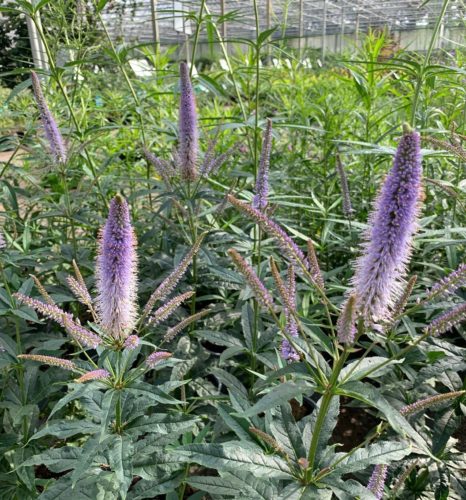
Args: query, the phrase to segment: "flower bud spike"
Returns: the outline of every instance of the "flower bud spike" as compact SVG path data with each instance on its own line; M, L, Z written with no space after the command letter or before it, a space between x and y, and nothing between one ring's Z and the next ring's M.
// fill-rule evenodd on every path
M405 406L400 409L400 415L407 416L422 411L433 406L449 400L455 399L466 394L466 390L462 390L460 391L449 392L442 394L440 394L423 399L417 401L411 404Z
M17 356L20 359L29 360L39 362L46 365L55 366L68 370L73 371L77 370L76 365L71 361L64 359L51 356L41 355L25 354L21 354Z
M269 173L270 159L272 143L272 121L268 119L264 133L261 153L255 188L255 195L253 199L252 206L256 209L262 211L266 209L268 203L269 183L268 177Z
M40 81L36 73L32 70L31 77L34 96L39 110L42 123L46 137L49 143L51 152L56 163L66 163L67 157L66 147L61 134L54 117L50 111L46 101L42 92Z
M356 326L357 310L357 302L355 294L349 296L344 305L337 323L337 329L338 341L343 344L350 345L354 343L357 330Z
M229 249L228 252L238 270L239 270L252 290L258 302L265 308L269 309L273 307L273 301L272 297L262 282L258 277L253 269L240 255L235 249Z
M80 377L76 379L75 380L76 383L83 383L89 381L100 380L105 379L110 377L110 373L107 370L103 369L97 369L92 371L91 371L84 374Z
M178 161L181 177L185 180L190 181L194 181L197 176L198 146L198 131L196 106L194 94L190 78L188 65L183 61L180 65L180 90L179 123L179 138Z

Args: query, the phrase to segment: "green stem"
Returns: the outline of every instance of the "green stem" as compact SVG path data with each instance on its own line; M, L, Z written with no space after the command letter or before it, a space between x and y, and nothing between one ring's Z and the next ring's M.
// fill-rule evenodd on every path
M414 94L410 124L414 129L416 120L416 113L420 95L423 82L424 82L425 71L429 63L441 24L449 3L449 0L444 0L442 7L436 22L424 60L417 77L417 80Z
M308 462L309 462L307 475L311 475L314 467L320 436L330 404L335 394L336 383L340 373L349 354L345 347L345 349L343 353L335 364L333 371L326 389L322 398L322 401L318 413L309 449L308 458Z
M190 77L192 77L193 70L195 62L195 56L198 44L202 23L206 0L201 0L201 4L199 10L199 14L197 18L197 22L196 29L194 37L193 44L191 59L190 72Z
M42 29L35 16L33 16L32 19L37 29L39 35L44 45L50 67L50 70L62 94L70 114L70 116L77 132L81 139L83 138L83 134L80 125L61 79L53 58L48 42ZM107 202L102 190L95 166L86 146L83 146L83 150L88 164L91 171L100 196L101 197L105 207L107 207Z

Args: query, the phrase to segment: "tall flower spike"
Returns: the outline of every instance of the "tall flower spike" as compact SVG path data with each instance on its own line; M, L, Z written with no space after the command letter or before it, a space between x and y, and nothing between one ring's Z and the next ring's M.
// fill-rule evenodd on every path
M339 318L337 322L337 327L338 341L343 344L351 345L354 341L357 330L356 328L357 306L357 302L355 294L350 295L344 305Z
M454 326L466 319L466 302L464 302L447 311L436 318L425 328L425 333L435 336L437 336L448 331Z
M3 232L0 229L0 250L6 248L6 242L4 238Z
M411 254L412 237L417 227L422 172L419 133L405 129L395 155L394 164L385 181L375 203L374 209L369 219L369 226L363 253L356 263L356 270L353 282L361 312L368 323L381 321L388 319L390 309L403 292L402 279Z
M381 500L383 497L384 488L388 470L388 466L380 464L375 466L367 487L367 489L373 493L377 500Z
M234 263L246 280L246 281L253 291L257 300L266 308L273 308L273 301L272 297L264 285L258 277L252 268L240 255L235 249L229 249L228 252Z
M41 282L39 280L35 275L30 275L30 276L33 280L37 288L44 299L47 303L51 305L55 305L55 303L43 286Z
M393 308L393 317L395 318L404 311L412 292L415 285L417 281L417 275L413 275L409 280L405 286L402 294L395 304Z
M269 173L270 160L272 141L272 122L269 118L267 121L266 128L264 133L261 154L255 189L255 195L253 199L252 205L254 208L262 211L266 209L268 203L269 183L268 177Z
M346 173L344 168L339 154L336 154L336 165L341 184L342 198L343 202L342 204L344 213L347 218L351 219L354 211L352 207L350 195Z
M137 267L136 240L130 220L129 208L125 200L118 194L111 202L107 221L101 232L99 244L99 252L97 260L97 270L96 274L98 295L97 300L97 310L102 328L112 337L119 340L126 338L135 325L137 310L136 302L137 284Z
M261 212L253 207L237 199L233 196L229 194L227 197L229 202L238 209L253 220L267 233L274 237L277 241L283 252L293 264L301 265L309 269L309 265L305 256L289 235L276 223Z
M41 355L26 354L22 354L17 356L18 358L28 360L39 362L45 364L52 366L56 366L64 369L72 371L76 370L76 365L72 361L64 359L51 356Z
M39 78L36 73L32 71L31 76L33 91L34 95L40 114L46 137L49 143L52 155L54 159L57 163L65 163L67 158L66 147L59 129L53 116L49 109L43 94Z
M198 144L198 135L196 105L194 94L189 74L189 69L187 64L183 62L180 65L180 88L179 125L179 140L178 159L181 177L186 180L191 181L195 180L197 176Z

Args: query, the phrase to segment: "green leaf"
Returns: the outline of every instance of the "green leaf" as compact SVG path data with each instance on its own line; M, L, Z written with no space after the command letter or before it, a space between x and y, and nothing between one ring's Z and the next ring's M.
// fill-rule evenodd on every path
M51 449L27 459L21 466L45 465L53 472L61 472L72 469L75 467L79 460L82 450L81 448L71 447L66 446L66 447Z
M293 475L288 465L282 458L267 455L248 449L241 448L240 443L229 443L227 444L210 444L204 445L196 444L180 447L173 451L183 460L187 462L195 462L204 466L222 470L236 469L249 472L260 475L264 474L271 478L289 478Z
M247 489L247 494L246 498L251 499L269 500L277 498L278 492L274 481L267 477L265 479L255 477L252 473L240 471L236 469L237 470L232 470L224 474L225 478L233 477L243 482L243 483Z
M301 383L285 382L272 388L272 390L263 397L255 404L239 416L249 417L260 413L275 407L304 393L310 392L309 384Z
M331 474L336 474L340 475L354 472L362 470L371 465L382 464L390 464L391 462L400 460L411 452L411 448L408 443L401 441L387 441L379 443L375 443L365 448L357 449L349 454L340 453L335 456L342 461L334 465Z
M425 441L401 414L386 401L379 391L369 384L353 381L355 382L349 382L338 388L338 394L345 395L359 400L380 410L386 418L394 430L404 437L408 436L415 441L422 450L433 459L437 460L430 451Z
M307 452L303 445L300 433L293 416L290 405L287 403L281 405L279 414L277 413L278 418L274 419L270 424L270 429L273 436L289 455L297 460L302 457L307 457Z
M248 302L247 302L242 306L241 322L243 333L247 346L250 351L253 351L253 342L254 320L254 312Z
M404 359L391 360L384 366L372 372L371 371L378 365L387 361L387 358L379 356L374 356L369 358L364 358L362 361L356 360L348 364L341 372L338 380L348 382L354 380L359 380L364 378L370 371L369 378L376 378L386 373L392 369L392 365L403 363ZM348 374L350 374L347 379Z
M99 453L103 453L107 448L114 436L107 436L104 442L100 440L98 435L92 437L86 442L82 448L82 452L79 460L71 476L72 484L75 485L78 480L89 470Z
M93 434L98 430L99 426L92 422L85 420L63 420L56 422L54 421L48 422L47 426L42 429L33 435L29 440L35 440L47 435L51 435L63 439L79 434Z
M141 480L132 488L127 497L128 500L142 500L144 499L153 498L158 495L162 495L167 493L174 492L184 479L184 474L180 474L174 477L165 477L152 481Z
M192 428L199 420L199 419L180 414L155 414L147 416L147 415L139 417L133 421L125 429L124 431L136 436L147 432L163 434L178 433L184 432Z
M193 487L207 493L218 495L228 495L237 497L243 494L246 488L243 481L236 480L235 478L226 478L215 476L192 476L188 478L187 483Z
M120 485L120 491L126 493L127 490L132 480L132 472L133 446L131 439L127 436L114 435L113 438L113 442L108 454L109 459L109 463Z
M137 396L143 397L160 402L166 404L181 404L182 402L173 397L154 386L144 383L139 382L138 385L126 388L127 391Z
M72 390L68 394L58 401L49 416L50 419L54 414L65 406L70 402L76 399L78 399L82 396L87 392L95 389L95 385L91 384L70 384L69 386Z

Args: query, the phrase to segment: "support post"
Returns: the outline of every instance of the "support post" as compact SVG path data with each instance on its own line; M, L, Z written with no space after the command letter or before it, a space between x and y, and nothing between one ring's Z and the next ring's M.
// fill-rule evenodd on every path
M221 30L223 42L226 52L228 49L227 40L226 42L228 32L227 27L227 23L224 19L222 23L222 28ZM221 17L225 16L226 12L225 7L225 0L221 0L221 6L220 4L221 10Z
M269 30L271 29L272 11L272 0L267 0L266 9L266 29ZM271 44L272 43L268 42L267 47L267 60L270 60L271 56Z
M151 0L151 17L152 31L154 46L154 52L157 57L160 41L160 36L157 15L157 0Z
M299 9L299 54L301 58L303 56L304 42L304 0L300 0Z
M322 62L326 61L325 60L326 50L326 36L327 18L326 20L327 14L327 4L326 0L324 0L323 3L323 13L322 34Z
M343 52L343 41L344 37L345 21L345 14L344 5L342 5L341 10L341 24L340 29L341 27L340 36L340 54L344 53Z
M31 17L26 16L27 25L33 59L34 66L38 69L47 71L49 67L48 61L44 45L40 37L35 23ZM39 11L35 15L36 23L41 26Z

